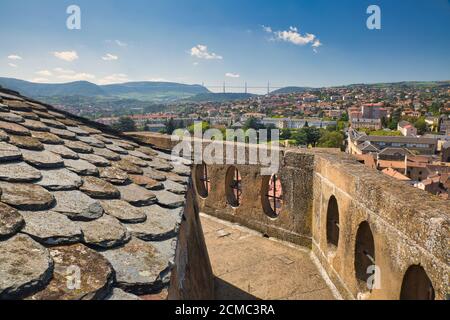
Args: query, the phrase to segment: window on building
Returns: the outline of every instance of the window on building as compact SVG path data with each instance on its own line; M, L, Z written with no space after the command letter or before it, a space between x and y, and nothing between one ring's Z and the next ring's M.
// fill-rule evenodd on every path
M239 172L236 167L232 166L228 169L226 176L226 194L228 203L233 207L239 207L241 203L242 191L242 181L241 176Z
M409 267L404 276L401 289L400 298L402 300L435 300L435 292L431 281L425 271L424 268L418 265L414 265Z
M327 226L326 230L327 234L327 241L330 246L334 249L338 246L339 238L340 225L339 224L339 212L337 200L334 196L331 196L328 202L327 217Z
M375 261L375 247L373 235L369 224L367 221L360 223L356 236L354 268L355 266L355 274L360 290L365 291L371 290L368 287L368 281L370 276L372 276L375 271L376 264Z
M208 175L208 171L207 167L205 163L198 165L195 168L195 180L197 192L201 197L205 198L209 195L210 189L210 180Z
M261 189L262 193L262 204L264 212L271 218L277 218L280 214L282 209L283 203L283 192L282 185L280 177L276 174L270 176L264 177L262 182L263 184Z

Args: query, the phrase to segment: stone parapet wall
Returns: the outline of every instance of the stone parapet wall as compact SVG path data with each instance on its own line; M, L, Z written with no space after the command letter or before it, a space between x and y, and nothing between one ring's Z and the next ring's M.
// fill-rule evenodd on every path
M193 168L193 185L200 212L243 225L269 236L310 248L315 256L342 296L347 299L396 299L414 296L428 288L428 280L432 287L429 296L444 300L448 294L449 272L449 258L448 251L450 206L448 202L363 166L351 156L331 149L280 149L281 165L278 173L283 190L283 206L278 217L269 216L264 208L264 184L268 179L260 175L260 165L235 165L241 176L242 192L239 206L230 206L227 196L226 176L231 165L212 164L207 166L210 191L207 197L201 197L198 192L195 171L197 167ZM366 285L366 278L360 274L366 267L368 258L374 260L371 264L378 268L376 287L369 291ZM172 144L169 137L160 136L152 143L153 135L149 135L146 142L163 149ZM338 222L331 219L330 199L336 202ZM333 228L337 228L338 240L330 240Z

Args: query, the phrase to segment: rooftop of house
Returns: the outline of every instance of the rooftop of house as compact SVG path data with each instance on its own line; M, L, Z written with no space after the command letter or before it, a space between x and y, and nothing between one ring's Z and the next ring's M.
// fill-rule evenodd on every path
M383 173L387 175L402 181L410 181L411 179L405 175L404 175L400 173L394 169L390 167L389 168L383 169L382 172Z
M378 160L377 165L381 168L388 168L405 169L406 167L406 165L404 161L394 161L382 160Z
M362 135L357 138L357 141L361 142L366 141L377 142L410 143L431 144L435 144L437 143L436 139L420 137L416 137L396 136L380 136Z
M171 163L168 155L113 131L107 127L69 114L44 104L26 98L15 92L0 88L0 299L52 299L138 299L141 295L162 294L168 282L176 243L176 235L185 201L185 194L191 168L183 164ZM67 283L67 275L81 275L75 291Z
M408 149L404 148L389 147L384 149L379 152L379 155L404 155L402 156L409 155L407 156L414 155Z

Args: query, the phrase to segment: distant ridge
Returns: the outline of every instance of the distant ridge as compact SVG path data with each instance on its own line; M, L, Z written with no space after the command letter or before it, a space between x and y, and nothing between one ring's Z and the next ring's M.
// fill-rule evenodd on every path
M37 83L11 78L4 78L0 77L0 86L6 87L19 92L24 95L36 98L61 97L79 96L84 97L115 98L134 99L144 101L173 101L186 98L203 93L211 93L208 89L199 85L191 85L169 82L131 82L119 84L103 85L99 85L86 81L80 81L58 84Z
M283 94L298 93L302 93L309 90L311 90L314 88L306 87L302 87L290 86L288 87L284 87L277 90L271 92L271 94Z
M55 84L43 83L37 83L11 78L0 77L0 86L6 88L19 92L23 95L39 100L50 102L54 104L73 102L77 98L86 102L90 100L94 103L124 100L141 102L162 103L166 103L179 101L184 102L222 102L227 101L244 100L256 96L255 94L235 93L213 93L203 86L199 85L192 85L170 82L154 82L146 81L104 85L99 85L86 81L79 81L67 83L59 83ZM379 87L450 87L450 81L403 81L401 82L385 83L355 84L329 87L334 88ZM282 94L303 93L309 91L317 91L317 88L294 86L287 86L271 92L271 94Z

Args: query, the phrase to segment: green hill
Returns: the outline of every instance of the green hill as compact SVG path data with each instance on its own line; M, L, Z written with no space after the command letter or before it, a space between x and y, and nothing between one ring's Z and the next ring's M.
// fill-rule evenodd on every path
M177 83L165 82L132 82L120 84L102 85L98 85L85 81L81 81L59 84L34 83L26 81L10 78L0 78L0 86L17 91L24 95L35 98L62 97L78 96L85 97L95 97L101 99L117 99L117 98L164 102L174 101L187 98L199 94L207 94L211 92L208 89L199 85L189 85Z

